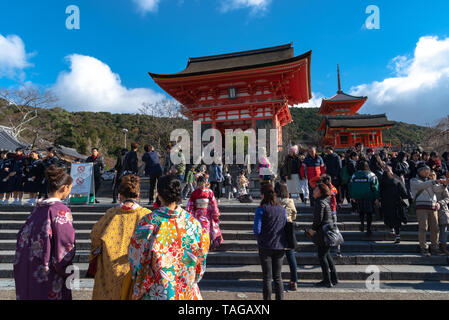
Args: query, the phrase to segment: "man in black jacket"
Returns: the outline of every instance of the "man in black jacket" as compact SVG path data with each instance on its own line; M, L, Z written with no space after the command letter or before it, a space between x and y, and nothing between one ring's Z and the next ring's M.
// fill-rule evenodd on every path
M138 175L138 162L137 151L139 147L138 143L137 142L133 142L132 144L131 142L131 151L130 151L126 154L125 161L125 165L124 169L125 169L124 175L132 174L137 175Z
M99 204L98 198L97 200L98 192L98 191L101 185L101 176L104 172L105 167L104 158L104 157L99 154L98 148L92 148L91 153L92 151L92 155L87 158L86 162L89 163L93 163L93 171L95 186L95 198L96 196L95 202Z
M339 189L340 187L340 172L342 168L342 162L340 157L338 154L334 153L334 149L332 146L328 146L325 148L326 154L326 158L325 156L324 161L326 168L326 173L331 176L332 180L332 184L338 191L336 198L337 199L337 203L340 203L340 193L341 193Z
M121 153L118 157L114 169L115 176L114 174L113 193L113 204L117 203L118 191L118 187L120 184L120 182L124 172L125 160L126 155L128 151L127 149L122 149Z

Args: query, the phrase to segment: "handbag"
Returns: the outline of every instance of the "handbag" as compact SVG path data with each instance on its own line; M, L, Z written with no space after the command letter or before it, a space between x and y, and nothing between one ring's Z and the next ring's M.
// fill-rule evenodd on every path
M95 278L95 275L97 271L97 260L102 251L102 246L100 246L92 252L92 259L90 260L88 269L86 273L85 278Z
M327 224L322 227L323 228L324 242L327 246L331 247L338 246L344 243L344 239L341 233L336 225L328 224Z
M284 228L285 234L286 232L287 244L287 248L292 249L296 249L297 247L297 241L295 231L295 223L293 222L286 222L286 224Z

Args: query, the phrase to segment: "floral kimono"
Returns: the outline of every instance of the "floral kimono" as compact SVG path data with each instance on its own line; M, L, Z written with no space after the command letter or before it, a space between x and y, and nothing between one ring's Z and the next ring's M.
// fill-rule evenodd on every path
M249 182L245 175L240 175L238 178L238 196L244 195L247 194L247 189Z
M215 196L214 195L213 191L207 188L204 189L198 188L192 194L187 204L186 210L192 214L201 224L204 230L210 233L209 234L210 239L211 249L217 248L223 241L223 239L219 225L219 220L220 214Z
M92 247L90 261L96 258L97 269L95 276L95 280L92 297L93 300L119 300L121 294L122 286L125 276L130 272L128 255L128 250L130 239L134 232L139 221L147 214L152 212L136 203L130 207L121 204L120 206L108 209L106 213L93 227L90 235ZM101 253L95 254L96 250Z
M175 210L171 210L166 207L162 207L145 216L138 224L130 243L128 255L130 264L132 279L134 284L132 296L132 300L202 300L198 284L202 278L206 269L206 259L209 247L209 234L203 230L200 223L190 214L178 206Z
M66 268L71 265L75 254L75 231L72 224L73 220L71 212L59 199L53 198L46 200L40 200L18 234L14 266L14 275L16 287L16 300L72 300L71 289L66 287L66 278L73 272Z

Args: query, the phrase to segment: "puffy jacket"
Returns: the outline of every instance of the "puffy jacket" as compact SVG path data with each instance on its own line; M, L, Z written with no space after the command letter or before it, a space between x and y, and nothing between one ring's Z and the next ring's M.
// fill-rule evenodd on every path
M318 177L326 173L325 167L323 159L319 156L317 155L313 158L312 158L309 153L304 160L301 167L301 172L300 170L301 177L306 177L309 181L314 178L318 176Z
M440 204L440 208L438 212L438 219L439 225L448 225L449 223L449 192L447 188L444 188L436 192L438 203Z
M437 197L436 193L442 190L446 186L437 184L435 180L430 180L426 178L419 177L411 179L410 184L411 193L413 198L415 202L416 209L436 210Z
M373 172L369 171L365 171L359 170L353 175L349 184L349 189L351 198L358 200L371 200L380 199L380 195L378 178Z

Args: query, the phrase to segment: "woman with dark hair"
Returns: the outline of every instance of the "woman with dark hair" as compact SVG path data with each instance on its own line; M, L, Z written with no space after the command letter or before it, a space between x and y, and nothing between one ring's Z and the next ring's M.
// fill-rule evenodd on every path
M138 222L147 214L152 211L140 206L137 202L140 195L140 178L134 175L127 175L121 179L118 189L118 193L120 201L120 205L107 210L105 215L93 226L90 236L91 242L91 249L90 260L92 269L87 273L95 278L92 300L120 300L122 285L126 276L130 271L128 257L128 250L130 239L134 232Z
M186 211L193 215L201 224L204 230L206 230L209 234L211 250L215 249L223 243L223 237L219 226L220 222L219 220L220 214L217 201L212 190L206 187L206 179L202 176L200 176L197 181L197 188L191 195L186 207Z
M351 179L349 187L351 198L355 200L358 208L361 222L360 231L364 232L365 228L364 221L367 216L367 236L371 235L372 216L375 211L375 206L379 206L379 200L380 196L379 187L379 183L376 175L370 171L368 162L363 160L357 163L357 170Z
M130 243L128 256L130 264L133 285L132 300L202 300L198 285L206 269L206 259L209 248L209 234L194 217L177 205L181 200L181 183L176 176L162 176L157 184L158 197L161 202L161 207L144 217L138 224Z
M14 178L16 165L15 162L14 155L5 151L2 154L2 158L0 164L0 194L1 200L0 198L2 204L9 204L9 200L14 190L15 182ZM3 195L6 197L3 199Z
M323 227L329 225L334 226L330 204L330 200L332 193L329 187L323 183L318 183L313 193L313 197L315 198L313 223L312 228L308 231L310 236L312 237L316 236L317 242L318 256L322 271L323 276L323 280L315 285L321 287L329 287L329 288L338 284L338 278L335 266L331 255L330 254L330 248L326 243L324 239L324 234Z
M17 300L72 300L71 289L66 286L66 279L72 273L69 268L75 255L75 231L72 224L73 220L70 209L61 202L70 194L73 180L63 169L53 165L48 167L45 173L48 189L49 198L39 200L36 206L22 228L18 233L14 266L14 273Z
M408 192L402 183L394 175L390 167L387 167L380 181L380 189L381 209L384 219L385 225L391 229L394 229L395 235L395 243L400 244L400 228L403 222L406 223L404 211L404 204L403 199L408 199Z
M286 209L282 206L278 200L274 189L271 184L264 184L261 189L262 199L260 206L256 211L253 229L257 239L263 275L263 296L264 300L271 300L272 286L272 278L274 280L276 300L283 300L283 287L281 274L284 254L284 250L287 246L287 239L285 230L285 226L287 221L287 214Z
M277 182L275 186L275 192L279 199L281 205L286 209L287 213L287 218L288 222L294 223L296 219L297 212L296 207L293 200L289 196L289 192L287 183L281 182ZM285 251L290 270L290 276L289 291L296 291L297 289L298 276L297 273L297 265L295 253L295 248L286 248Z
M38 153L35 151L30 152L30 160L25 169L25 175L26 177L24 187L24 192L28 192L30 194L29 198L30 198L27 204L31 205L35 205L37 201L37 197L40 190L44 177L44 166L42 161L39 157Z

